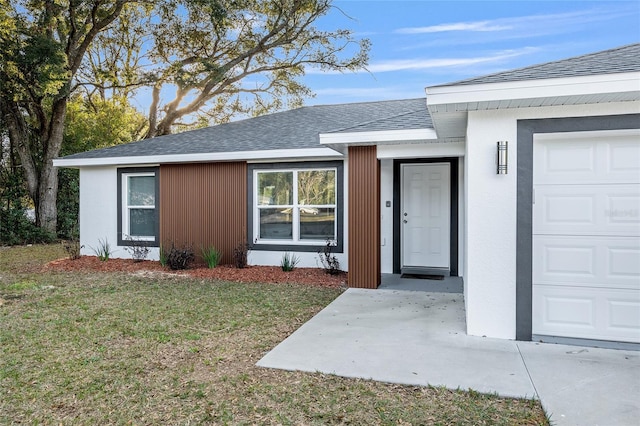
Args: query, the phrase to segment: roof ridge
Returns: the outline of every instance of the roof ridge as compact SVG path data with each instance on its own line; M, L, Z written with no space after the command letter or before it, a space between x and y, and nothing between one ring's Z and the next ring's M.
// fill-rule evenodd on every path
M393 99L382 100L370 101L362 101L331 104L304 105L295 109L311 108L320 107L328 107L343 106L365 104L374 104L394 102L399 102L419 100L426 99L426 97L414 97L416 98Z

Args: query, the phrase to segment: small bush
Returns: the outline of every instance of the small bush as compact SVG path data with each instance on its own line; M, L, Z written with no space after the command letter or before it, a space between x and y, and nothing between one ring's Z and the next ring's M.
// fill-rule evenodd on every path
M58 170L58 191L56 207L57 207L57 234L59 238L70 240L77 239L78 232L79 218L79 169L74 169L62 168ZM66 155L71 154L71 152L63 154Z
M319 259L322 266L326 273L332 275L336 275L341 272L339 262L337 258L333 253L333 248L335 247L335 243L332 239L327 239L325 246L318 251Z
M246 242L240 242L234 250L234 264L236 268L245 268L248 263L248 254L251 249L251 245Z
M288 253L290 252L285 252L283 255L281 262L281 266L282 270L286 272L293 271L297 264L299 263L300 259L294 254Z
M32 220L28 218L27 212L31 206L28 202L28 197L21 168L14 168L6 167L1 158L0 161L0 244L7 245L16 245L42 243L49 243L55 241L56 235L37 226ZM0 151L4 148L3 144L0 144Z
M187 247L177 248L172 244L171 248L167 254L166 262L169 268L173 270L183 270L188 268L189 264L195 260L195 255L193 250L191 247Z
M77 239L73 239L71 240L63 241L62 245L70 260L75 260L81 257L80 251L85 246L81 246Z
M123 239L127 242L127 246L125 246L125 250L130 253L134 262L140 262L144 261L147 257L150 251L149 244L147 241L136 239L130 236L125 235Z
M106 237L104 240L99 239L97 248L90 247L92 251L93 251L100 261L106 261L110 258L113 253Z
M166 267L168 266L168 253L164 246L161 244L159 247L159 262L161 266Z
M213 246L208 247L201 247L201 253L204 260L207 265L207 267L211 269L216 267L220 261L222 257L222 253Z

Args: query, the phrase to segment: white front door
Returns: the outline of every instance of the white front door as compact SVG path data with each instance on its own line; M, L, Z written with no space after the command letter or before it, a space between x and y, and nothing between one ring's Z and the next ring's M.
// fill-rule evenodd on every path
M402 164L401 224L402 267L450 268L450 163L430 163L426 164Z

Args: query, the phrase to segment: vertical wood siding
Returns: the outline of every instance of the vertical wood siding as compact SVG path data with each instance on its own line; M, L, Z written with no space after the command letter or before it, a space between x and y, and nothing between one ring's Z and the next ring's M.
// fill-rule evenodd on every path
M233 263L233 249L241 242L246 242L246 216L247 212L246 199L246 181L247 167L245 162L232 162L228 163L216 163L173 165L161 165L160 170L160 230L161 244L166 245L172 242L178 246L192 246L200 262L200 248L213 245L223 253L221 264Z
M348 156L348 229L349 235L348 262L349 266L348 283L350 287L369 288L377 288L380 282L380 170L375 146L364 146L360 147L349 147Z

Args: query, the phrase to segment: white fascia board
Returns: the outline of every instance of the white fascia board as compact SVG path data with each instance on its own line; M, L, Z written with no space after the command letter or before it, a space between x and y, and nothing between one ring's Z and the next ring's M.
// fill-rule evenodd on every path
M531 80L512 82L426 87L427 106L509 100L591 95L617 93L637 92L640 98L640 72L631 72L629 73L603 74L599 75L548 79Z
M167 155L140 156L118 157L88 158L68 159L62 158L54 159L52 164L56 167L79 167L102 166L112 166L136 164L140 165L155 164L184 163L194 163L224 161L248 161L263 160L286 159L298 159L315 158L338 157L342 156L337 151L322 146L321 148L299 149L288 149L272 150L211 153Z
M415 142L433 140L437 140L437 135L434 129L411 129L407 130L370 131L366 132L346 132L322 133L319 135L321 144L333 146L340 145L368 145L390 143Z

